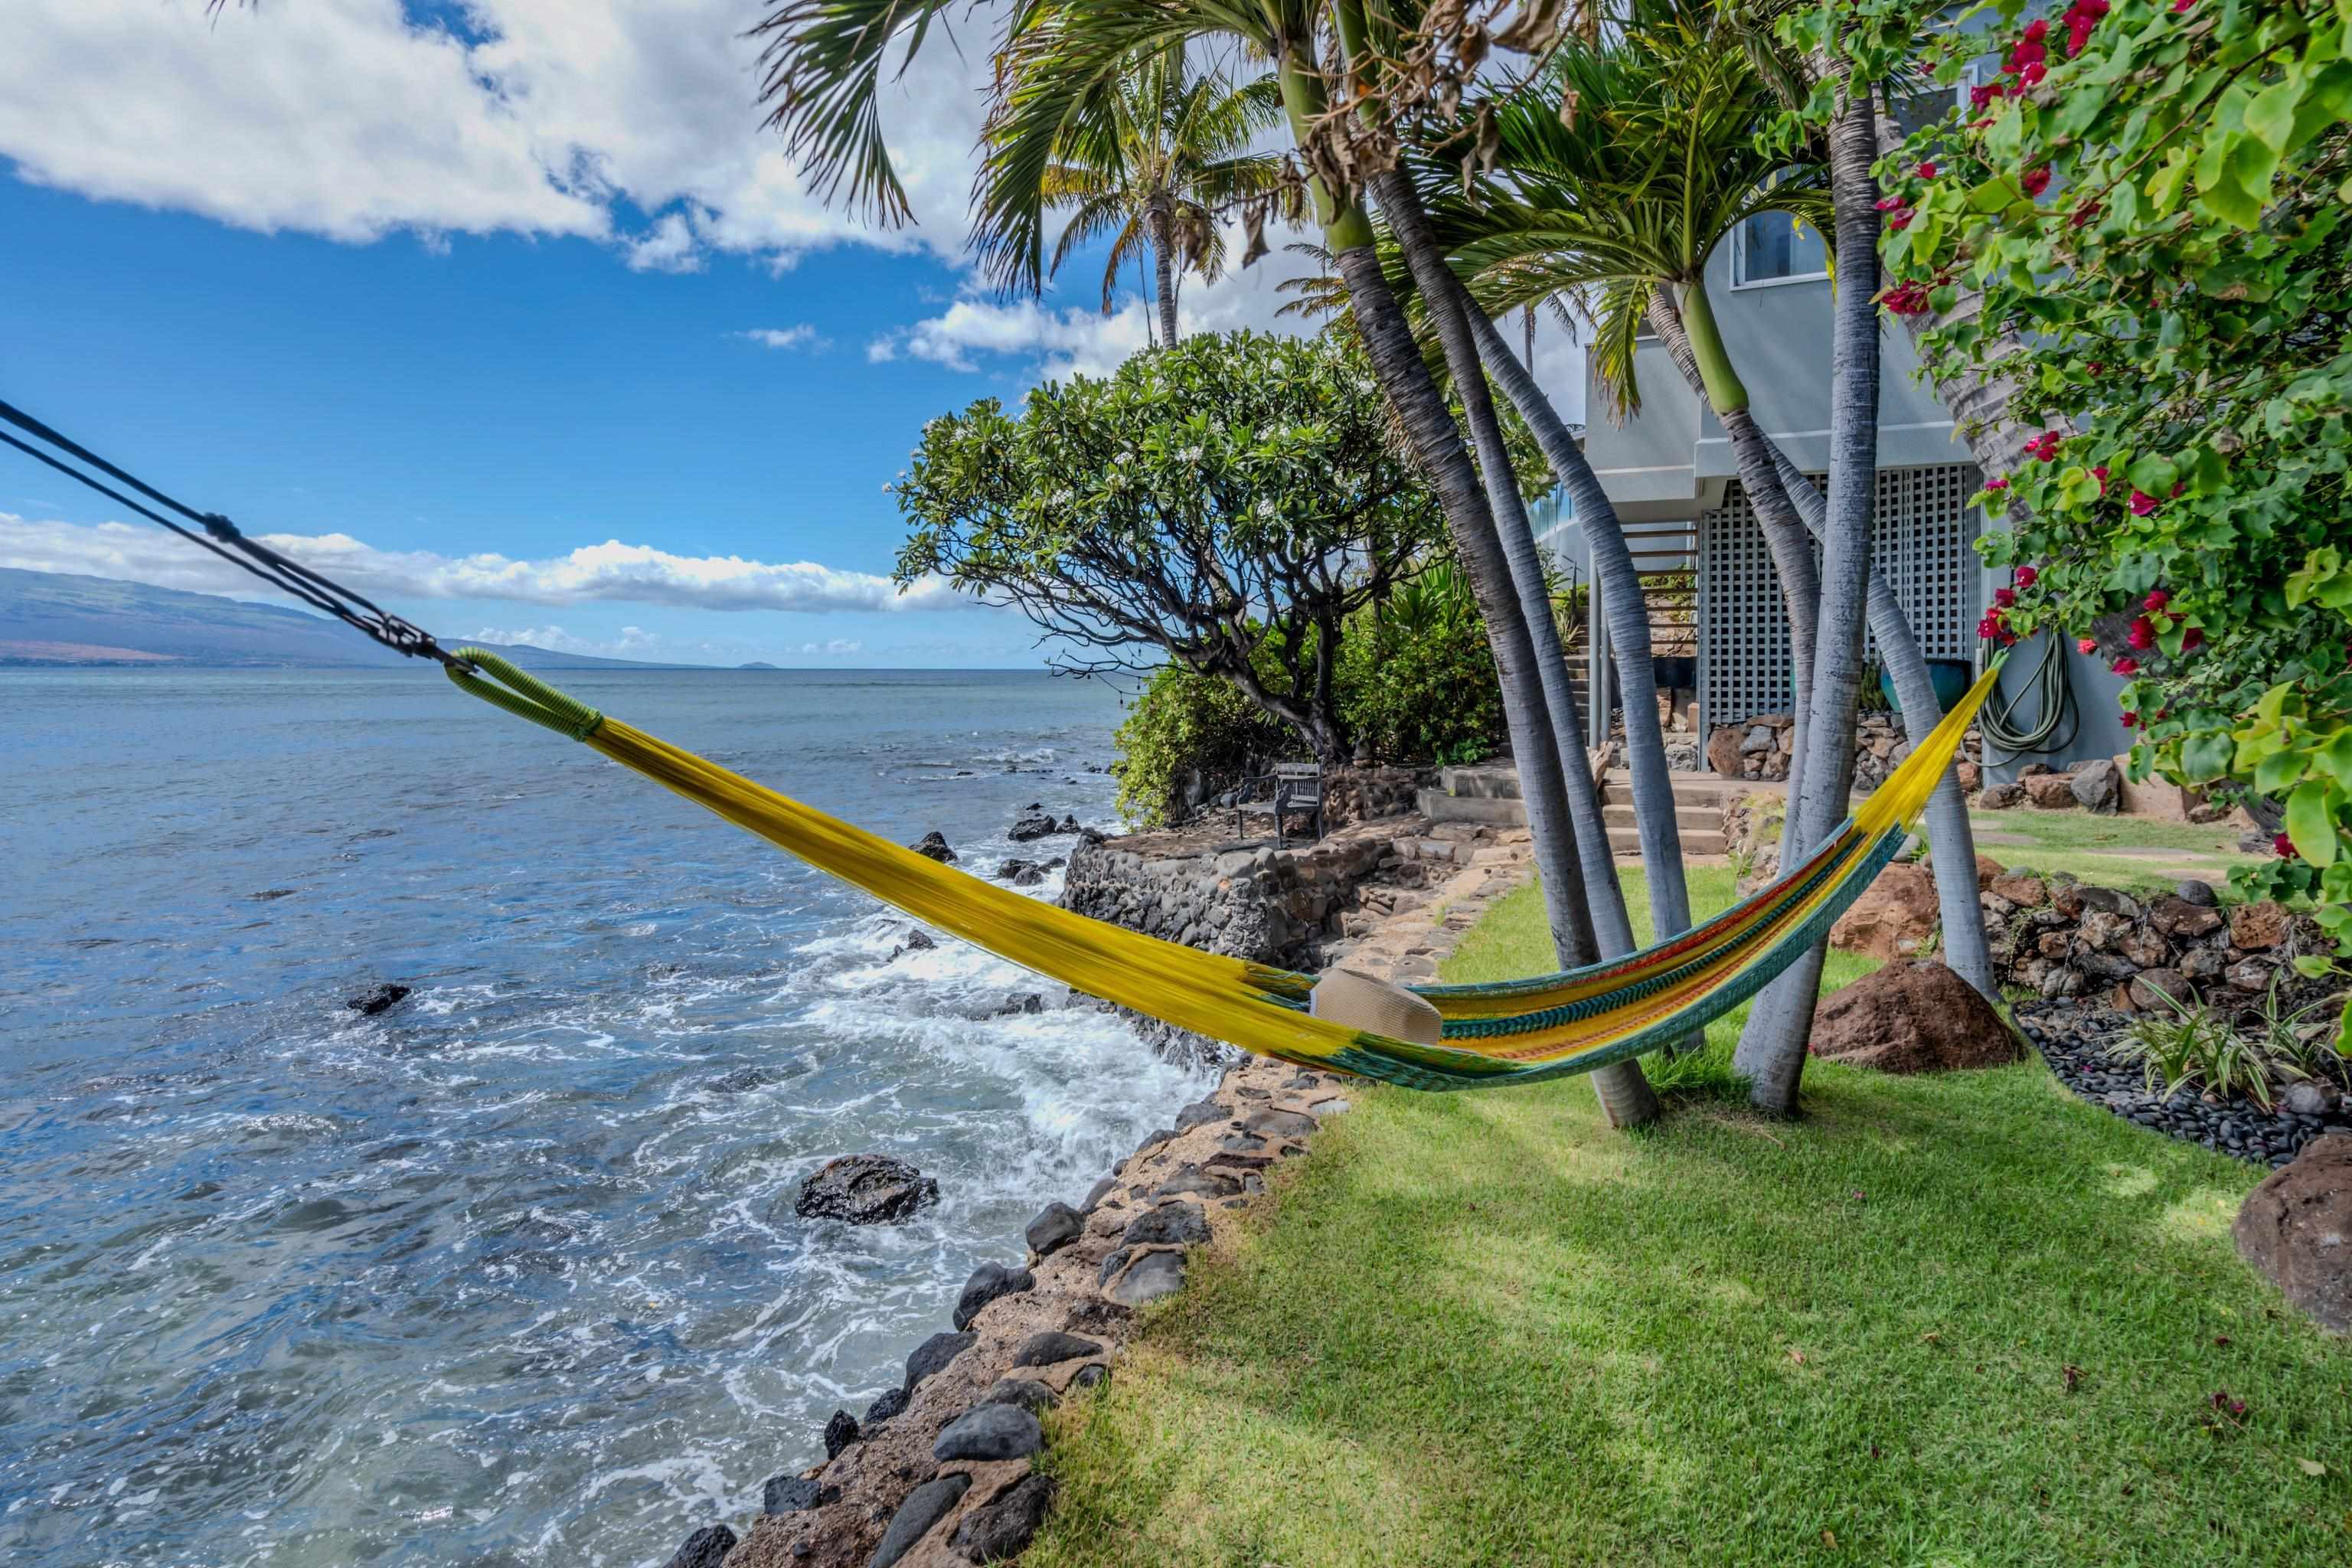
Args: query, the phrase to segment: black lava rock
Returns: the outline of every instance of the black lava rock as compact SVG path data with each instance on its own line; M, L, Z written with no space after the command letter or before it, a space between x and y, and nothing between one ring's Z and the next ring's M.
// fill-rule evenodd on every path
M887 1390L869 1405L862 1419L862 1427L866 1430L904 1412L909 1402L909 1390L903 1386L896 1389Z
M1033 1473L986 1506L973 1511L959 1523L950 1544L966 1560L979 1564L1006 1561L1018 1556L1034 1539L1050 1508L1057 1485L1051 1476Z
M1045 1367L1071 1360L1100 1353L1103 1348L1100 1344L1071 1334L1048 1331L1031 1335L1023 1341L1016 1349L1013 1363L1013 1367Z
M1058 1404L1058 1397L1047 1384L1035 1380L1007 1376L1000 1380L988 1390L982 1399L981 1404L1013 1404L1040 1414Z
M1122 1240L1129 1247L1198 1245L1208 1242L1212 1235L1203 1212L1198 1205L1181 1202L1163 1205L1147 1211L1128 1226Z
M1034 992L1022 994L992 1010L991 1016L998 1017L1041 1014L1044 1010L1043 995Z
M1171 1251L1155 1251L1144 1253L1108 1289L1112 1300L1130 1307L1139 1307L1182 1288L1185 1280L1185 1267L1182 1254Z
M1197 1126L1227 1120L1232 1116L1231 1110L1213 1099L1203 1099L1182 1107L1176 1116L1175 1131L1180 1133Z
M861 1433L859 1423L846 1410L837 1408L827 1422L822 1436L828 1461L836 1457L842 1450L860 1440Z
M960 1331L968 1328L978 1313L991 1302L1007 1295L1029 1291L1034 1288L1034 1277L1026 1269L993 1263L984 1263L975 1270L961 1291L951 1315L952 1327Z
M1197 1164L1186 1162L1172 1174L1161 1182L1153 1191L1154 1197L1187 1195L1223 1197L1234 1195L1242 1190L1238 1179L1217 1172L1204 1171Z
M1024 1238L1031 1250L1043 1258L1076 1240L1083 1232L1084 1217L1080 1212L1062 1203L1055 1202L1049 1204L1024 1229Z
M1080 1367L1071 1377L1068 1386L1073 1389L1091 1389L1108 1382L1111 1374L1109 1366L1097 1363Z
M2160 1095L2148 1093L2142 1074L2106 1057L2109 1043L2127 1026L2128 1018L2104 1007L2065 1003L2021 1005L2018 1020L2053 1075L2079 1097L2141 1127L2261 1165L2284 1166L2308 1142L2330 1131L2352 1131L2352 1102L2338 1108L2333 1115L2305 1117L2290 1110L2266 1110L2242 1098L2210 1105L2192 1085Z
M941 1476L915 1489L902 1502L869 1562L869 1568L890 1568L958 1503L971 1482L969 1474L956 1473Z
M804 1181L794 1205L794 1213L802 1218L836 1218L854 1224L901 1223L940 1199L938 1183L905 1162L874 1153L842 1156L829 1162Z
M394 1006L412 994L412 987L388 983L376 985L362 994L350 999L346 1005L348 1008L368 1016L378 1016Z
M668 1561L664 1568L719 1568L725 1556L736 1545L738 1538L730 1528L723 1524L705 1527L690 1534Z
M1117 1187L1116 1176L1105 1176L1091 1188L1080 1206L1082 1211L1091 1212L1102 1199Z
M1015 842L1029 842L1065 831L1049 813L1021 817L1008 829L1007 837Z
M909 846L916 853L943 863L953 863L958 858L939 830L932 830L916 844Z
M934 1443L932 1453L938 1461L997 1461L1024 1458L1039 1451L1044 1446L1043 1429L1035 1415L1016 1403L982 1403L947 1425Z
M772 1516L812 1510L838 1500L839 1488L821 1486L817 1480L786 1475L781 1475L769 1479L763 1489L763 1512Z
M906 1371L904 1388L910 1394L927 1378L943 1369L958 1356L976 1343L979 1336L970 1332L944 1332L932 1335L908 1356L905 1365Z

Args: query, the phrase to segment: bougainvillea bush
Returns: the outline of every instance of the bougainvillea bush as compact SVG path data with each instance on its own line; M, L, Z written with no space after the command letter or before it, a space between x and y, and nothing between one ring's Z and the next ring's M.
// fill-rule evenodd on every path
M2011 526L1986 536L1987 559L2014 571L1979 629L2001 643L2043 627L2076 638L2128 679L2120 702L2137 736L2132 768L2283 811L2281 858L2246 874L2247 890L2307 900L2352 952L2352 500L2346 492L2352 379L2352 70L2345 7L2302 0L2074 0L2061 11L2003 3L1979 11L1990 30L1930 46L1931 67L1948 83L1979 59L1969 103L1885 162L1886 310L1932 321L1922 344L1938 380L1973 374L2012 382L2011 414L2041 427L2011 472L1991 476L1982 500ZM1890 30L1892 9L1872 5L1871 26Z

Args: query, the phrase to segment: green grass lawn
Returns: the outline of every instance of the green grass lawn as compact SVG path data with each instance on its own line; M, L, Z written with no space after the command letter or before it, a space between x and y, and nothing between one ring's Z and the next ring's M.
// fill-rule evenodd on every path
M2222 824L2202 826L2129 816L2101 816L2077 812L2044 812L2023 806L2001 811L1971 813L1970 823L1981 851L2012 868L2025 868L2045 874L2067 871L2084 881L2138 892L2168 891L2186 873L2221 884L2229 868L2246 860L2234 847L2242 827ZM2000 841L2011 837L2027 840L2021 844Z
M2227 1224L2257 1172L2072 1101L2038 1066L1911 1080L1813 1064L1804 1122L1770 1122L1712 1093L1677 1095L1664 1124L1631 1136L1607 1131L1581 1082L1443 1096L1369 1088L1318 1136L1312 1157L1273 1173L1276 1200L1237 1243L1194 1261L1192 1288L1156 1309L1105 1394L1056 1415L1051 1462L1064 1489L1031 1564L2311 1564L2352 1562L2352 1350L2303 1323L2231 1250ZM1448 966L1449 979L1551 967L1531 897L1501 902ZM1686 1074L1714 1088L1728 1023ZM1723 871L1693 889L1707 910L1729 896ZM2226 1420L2211 1405L2220 1391L2247 1408Z

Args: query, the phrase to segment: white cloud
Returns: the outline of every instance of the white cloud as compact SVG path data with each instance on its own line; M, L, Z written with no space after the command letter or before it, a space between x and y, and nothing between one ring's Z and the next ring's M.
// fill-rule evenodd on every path
M802 644L798 651L803 655L845 656L863 652L863 641L858 639L833 638L821 644L814 641Z
M632 270L687 273L701 271L706 263L691 224L683 213L670 213L660 218L651 229L625 242L625 261Z
M730 335L774 350L807 349L812 352L820 352L831 346L830 341L822 337L812 323L798 323L783 329L750 329Z
M668 646L668 639L633 626L625 627L617 637L601 640L574 635L562 626L553 625L511 628L484 626L470 634L466 641L503 645L524 645L558 652L612 658L644 658L661 655Z
M428 552L384 552L341 532L313 536L257 535L274 548L370 598L493 600L552 606L612 602L729 611L884 611L958 609L975 603L936 576L919 580L902 595L889 578L805 562L773 563L730 556L688 557L648 546L609 541L534 562L489 553L454 557ZM268 597L254 578L211 553L183 546L142 524L28 521L0 512L0 566L128 579L167 587L257 599Z
M974 297L958 300L942 313L877 338L868 345L868 359L880 363L905 356L967 373L980 369L980 359L1010 356L1039 361L1042 375L1104 374L1149 342L1146 312L1140 301L1130 301L1112 316L1074 307L1057 312L1032 299L1003 302Z
M410 19L399 0L311 0L232 8L208 19L204 0L7 0L7 46L0 50L0 152L26 179L97 197L189 211L260 231L293 229L358 243L408 230L433 241L450 233L579 236L613 242L632 267L691 271L711 249L763 256L779 266L808 249L850 242L958 256L989 58L984 40L933 38L906 75L885 89L884 111L919 228L882 232L809 195L755 105L757 43L742 37L760 6L742 0L464 0L465 36ZM653 217L641 233L614 216L619 201Z
M876 363L913 358L969 373L992 365L1017 366L1042 379L1078 374L1107 375L1124 359L1150 343L1157 314L1139 296L1126 296L1111 315L1081 306L1055 310L1038 300L994 300L971 286L942 312L878 336L868 343L867 358ZM1276 311L1292 298L1279 289L1283 281L1316 273L1316 262L1284 249L1282 235L1268 236L1276 248L1249 269L1233 268L1213 285L1190 279L1179 293L1180 331L1187 334L1243 329L1293 333L1318 330L1319 321L1282 317ZM1242 241L1237 225L1230 237L1231 255L1241 255Z

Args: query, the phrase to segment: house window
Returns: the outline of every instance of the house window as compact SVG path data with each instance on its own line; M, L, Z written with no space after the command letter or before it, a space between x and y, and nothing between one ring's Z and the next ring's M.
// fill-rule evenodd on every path
M1822 279L1827 276L1826 249L1822 237L1813 229L1785 214L1767 212L1749 217L1733 234L1733 287L1738 288Z

